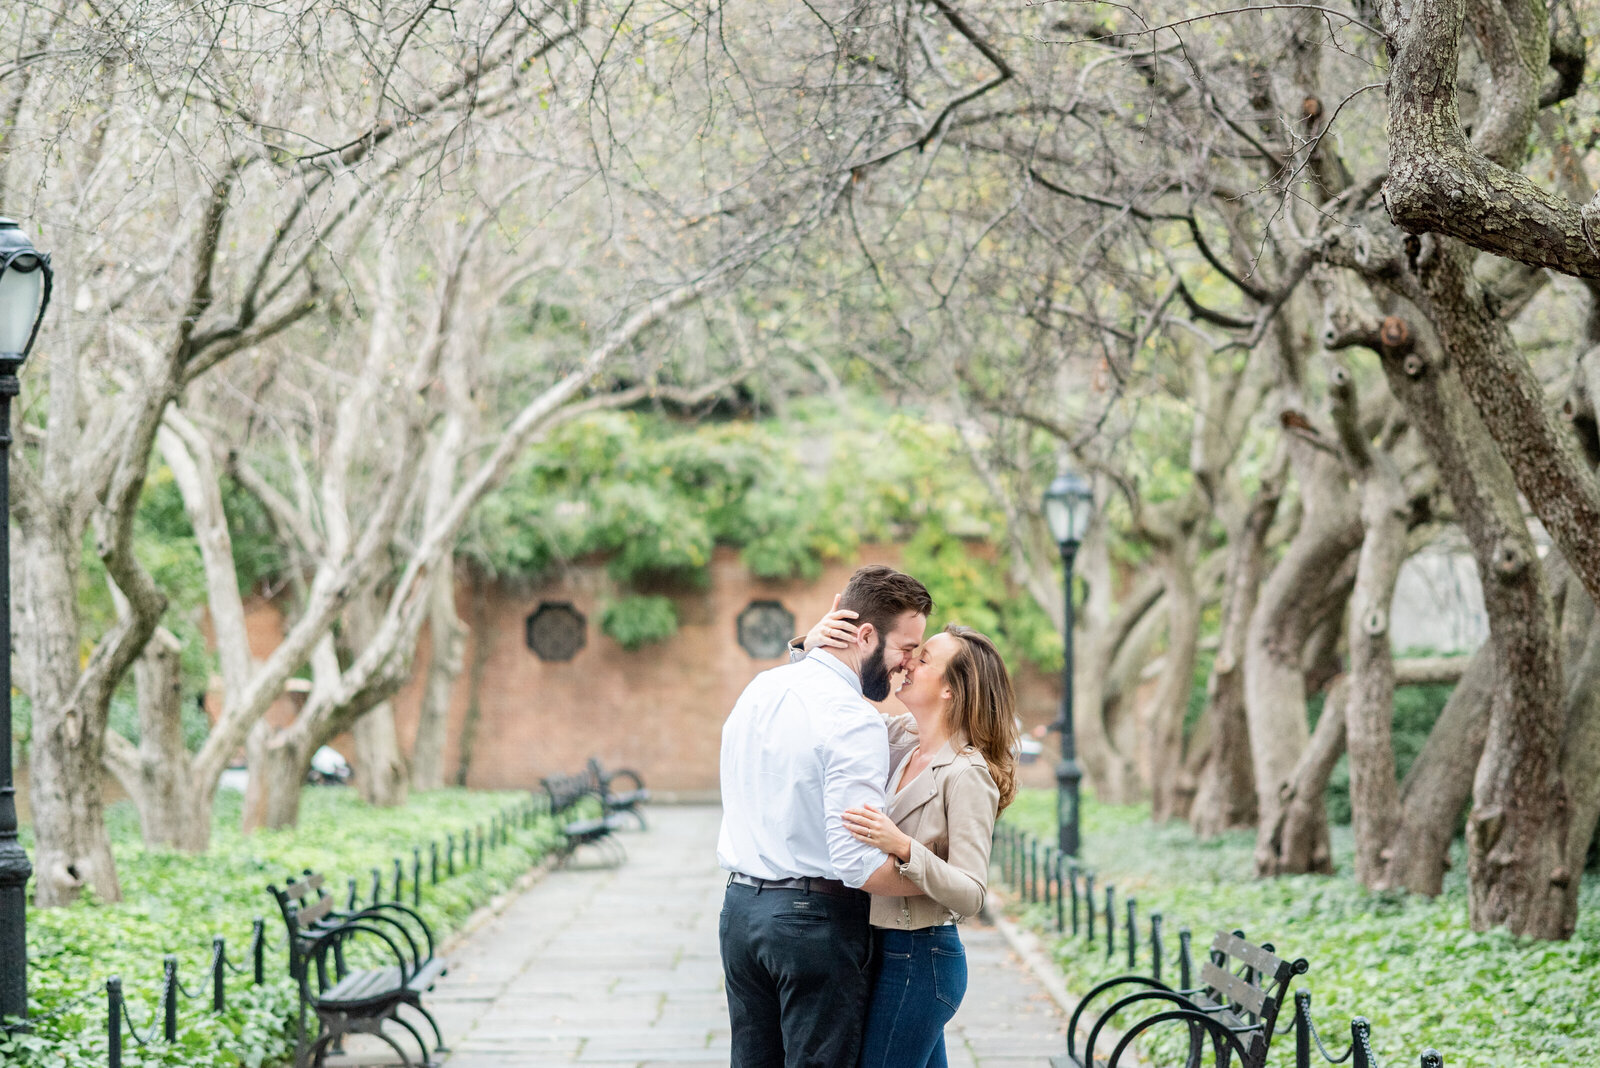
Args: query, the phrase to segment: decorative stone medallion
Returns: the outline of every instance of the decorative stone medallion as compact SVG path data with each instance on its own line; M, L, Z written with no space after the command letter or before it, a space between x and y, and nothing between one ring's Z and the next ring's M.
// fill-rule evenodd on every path
M739 645L754 659L777 659L785 656L788 642L795 634L795 617L780 602L773 600L754 600L739 614L737 622L737 636Z
M569 661L586 645L586 617L569 602L545 601L525 620L525 640L528 647L544 661Z

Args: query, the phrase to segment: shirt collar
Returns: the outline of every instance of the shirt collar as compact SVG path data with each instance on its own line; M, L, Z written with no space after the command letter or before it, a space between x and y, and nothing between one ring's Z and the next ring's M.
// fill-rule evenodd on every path
M813 660L825 666L847 681L854 691L859 695L863 694L862 684L858 674L833 655L820 647L813 650L808 656L808 660Z

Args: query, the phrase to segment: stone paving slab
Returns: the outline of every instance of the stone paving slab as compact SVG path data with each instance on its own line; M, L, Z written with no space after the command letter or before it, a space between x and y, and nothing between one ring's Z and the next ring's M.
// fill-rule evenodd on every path
M715 867L714 846L721 811L713 805L652 807L650 832L624 834L629 860L618 868L588 861L552 871L458 945L450 955L453 967L428 1001L452 1047L446 1068L549 1068L587 1064L612 1068L728 1068L730 1034L716 934L726 875ZM962 927L971 973L966 1001L945 1032L951 1068L1040 1068L1049 1055L1064 1050L1064 1019L1057 1005L994 928L974 921ZM353 1045L344 1065L393 1063L373 1050Z

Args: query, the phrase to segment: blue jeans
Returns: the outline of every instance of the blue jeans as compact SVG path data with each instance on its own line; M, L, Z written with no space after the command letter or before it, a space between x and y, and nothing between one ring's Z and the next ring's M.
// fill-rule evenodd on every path
M955 925L946 925L911 931L874 929L874 950L881 964L870 1002L860 1068L947 1068L943 1031L964 998L967 982L967 964L964 950Z

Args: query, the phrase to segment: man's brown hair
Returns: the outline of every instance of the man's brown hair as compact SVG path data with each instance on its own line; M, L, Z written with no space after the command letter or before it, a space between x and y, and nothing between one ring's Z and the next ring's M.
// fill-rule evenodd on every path
M855 571L841 596L838 608L857 612L856 624L872 623L883 642L903 613L914 612L926 616L931 615L934 605L930 595L922 583L910 576L884 565L866 565Z

